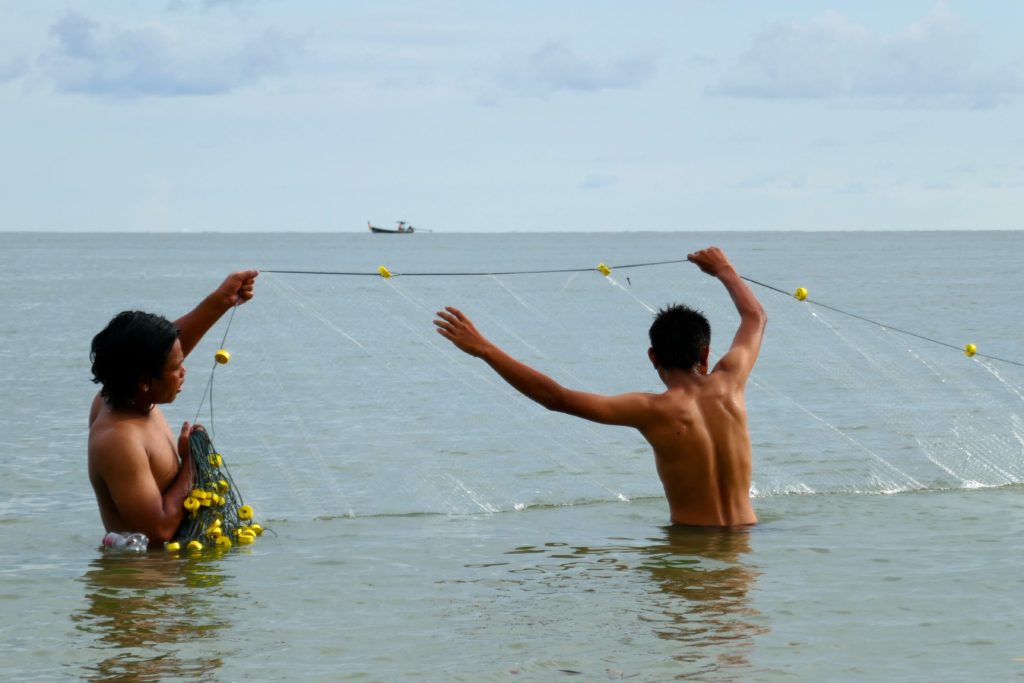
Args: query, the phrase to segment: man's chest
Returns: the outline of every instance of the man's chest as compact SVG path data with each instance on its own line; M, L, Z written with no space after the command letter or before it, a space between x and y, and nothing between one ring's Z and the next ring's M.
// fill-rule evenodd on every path
M176 446L168 425L161 415L153 415L151 423L147 425L143 436L145 448L154 479L161 490L171 483L177 474L179 467L179 461Z

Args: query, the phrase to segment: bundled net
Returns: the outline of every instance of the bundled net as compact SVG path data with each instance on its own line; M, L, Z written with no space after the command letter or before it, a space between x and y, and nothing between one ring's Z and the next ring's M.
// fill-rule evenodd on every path
M174 545L168 543L168 549L174 550L183 547L192 551L199 551L206 547L228 549L235 545L249 545L263 533L263 527L255 520L253 509L244 502L222 456L217 450L204 429L195 429L189 437L190 454L196 475L195 486L183 502L187 515L178 532Z

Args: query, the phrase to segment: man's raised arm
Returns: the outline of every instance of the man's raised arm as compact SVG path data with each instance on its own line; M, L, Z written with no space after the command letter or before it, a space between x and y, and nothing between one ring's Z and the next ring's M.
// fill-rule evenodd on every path
M252 299L255 280L259 271L247 270L230 274L217 289L201 301L194 309L177 320L175 324L179 330L179 338L183 352L186 357L198 343L204 334L232 307Z
M719 279L727 290L740 316L740 323L729 350L716 365L716 369L738 374L744 381L751 371L759 353L767 321L767 315L759 301L745 281L741 278L722 250L716 247L712 247L689 254L687 259L696 264L702 271Z

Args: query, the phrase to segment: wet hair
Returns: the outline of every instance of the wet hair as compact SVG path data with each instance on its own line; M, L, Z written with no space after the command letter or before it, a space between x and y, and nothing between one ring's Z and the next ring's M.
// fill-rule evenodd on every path
M686 370L696 367L701 359L701 351L710 344L711 331L709 322L702 312L679 304L666 307L660 310L650 328L649 335L652 349L659 366L668 369L682 369Z
M139 311L125 311L115 316L92 340L90 358L92 365L93 382L103 385L100 392L109 405L119 408L132 406L139 380L145 378L160 378L179 331L173 323L161 316Z

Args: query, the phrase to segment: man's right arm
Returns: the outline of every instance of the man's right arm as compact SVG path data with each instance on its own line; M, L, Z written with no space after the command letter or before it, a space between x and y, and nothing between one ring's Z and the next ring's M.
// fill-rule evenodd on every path
M160 491L151 471L148 457L143 446L129 434L115 430L96 446L95 461L99 465L97 471L104 483L123 523L129 527L128 531L144 533L152 543L162 543L172 539L186 514L182 504L191 489L193 481L193 470L190 457L186 455L175 478L165 491ZM186 444L188 432L187 424L182 433Z
M702 271L719 279L727 290L740 316L740 323L729 351L716 363L716 368L738 375L744 381L754 366L760 349L767 321L767 315L759 301L745 281L741 278L722 250L716 247L711 247L689 255L687 259L700 267Z
M608 396L568 389L546 375L513 358L481 335L469 318L458 309L447 307L434 322L439 333L467 354L482 359L513 388L547 409L565 413L603 424L627 426L643 429L651 422L653 415L649 396L641 393L633 393Z
M187 357L203 336L223 315L233 307L252 299L255 280L259 271L250 270L231 273L218 288L204 299L191 311L174 322L178 330L183 353Z

